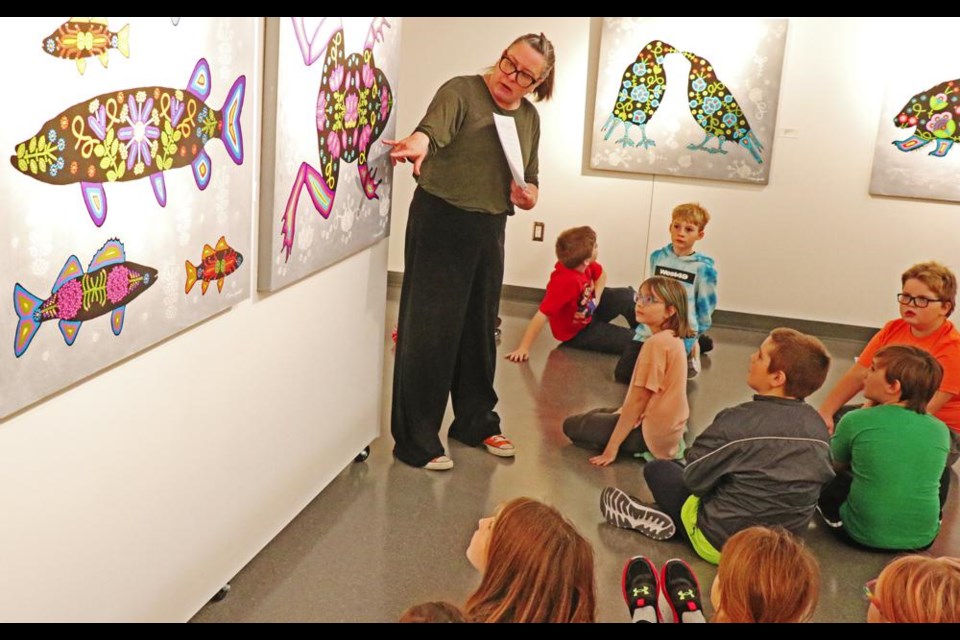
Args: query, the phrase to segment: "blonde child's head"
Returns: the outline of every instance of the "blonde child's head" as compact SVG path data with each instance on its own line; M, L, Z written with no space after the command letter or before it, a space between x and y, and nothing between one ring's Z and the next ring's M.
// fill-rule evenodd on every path
M917 347L905 345L890 345L881 349L874 355L873 366L878 370L883 370L885 379L888 384L899 383L899 402L909 409L921 414L926 412L926 407L940 386L943 374L942 366L931 354Z
M673 222L682 222L694 224L702 233L710 220L710 216L707 210L698 203L685 203L676 206L673 210L671 220Z
M768 370L771 373L782 371L785 377L784 392L788 397L804 399L819 389L825 380L830 366L830 356L826 348L820 340L814 337L789 328L776 328L769 335L771 347L769 355L770 359Z
M558 261L566 267L574 270L587 260L593 257L597 237L595 232L590 226L582 226L565 230L558 235L555 248Z
M867 622L916 623L960 623L960 559L948 557L935 558L919 555L909 555L895 559L884 568L877 579L867 616Z
M723 547L717 574L711 593L716 622L753 623L804 622L811 618L818 602L820 573L816 559L800 540L781 527L770 528L757 526L742 530L729 538Z
M687 300L687 293L683 286L675 280L661 276L654 276L646 280L640 285L638 298L648 295L652 295L663 302L669 316L661 328L672 330L679 338L687 338L692 337L696 334L690 329Z
M901 275L901 284L905 285L908 280L915 279L922 283L934 293L937 299L942 301L941 304L949 305L946 316L951 315L956 306L957 280L953 272L946 266L934 261L929 261L913 265Z

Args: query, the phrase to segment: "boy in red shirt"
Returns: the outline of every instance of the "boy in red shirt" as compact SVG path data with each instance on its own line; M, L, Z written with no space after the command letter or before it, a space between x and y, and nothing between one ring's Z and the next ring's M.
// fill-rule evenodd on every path
M596 260L597 254L596 233L587 225L566 230L559 235L556 244L557 261L539 309L528 325L520 344L505 357L514 362L528 361L530 347L548 320L555 338L568 347L619 354L631 343L637 322L634 311L635 292L632 287L606 288L607 275ZM610 321L621 315L627 320L630 328L610 324Z

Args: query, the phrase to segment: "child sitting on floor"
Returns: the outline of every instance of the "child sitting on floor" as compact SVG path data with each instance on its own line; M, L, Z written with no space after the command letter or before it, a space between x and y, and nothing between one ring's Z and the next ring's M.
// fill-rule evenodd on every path
M602 453L589 459L592 464L605 467L615 460L619 451L632 454L644 454L648 458L672 459L682 456L683 437L689 413L686 391L686 353L682 340L692 335L687 323L686 294L679 282L661 277L654 277L642 282L636 304L636 320L649 327L651 334L636 362L632 380L621 408L601 408L567 418L563 425L564 434L576 444L603 449Z
M598 249L595 232L587 226L564 230L557 239L555 250L558 261L547 285L544 297L536 314L530 321L518 347L504 357L514 362L523 362L529 359L529 350L545 324L549 323L553 336L565 346L608 353L620 354L632 340L633 328L637 326L633 312L634 291L630 287L606 288L607 274L597 261ZM617 316L624 316L631 328L610 324Z

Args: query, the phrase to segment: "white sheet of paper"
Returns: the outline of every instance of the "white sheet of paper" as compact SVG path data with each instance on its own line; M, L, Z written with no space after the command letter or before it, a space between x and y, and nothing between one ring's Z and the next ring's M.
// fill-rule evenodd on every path
M494 113L493 116L498 135L514 180L522 189L527 187L524 177L522 153L515 121L512 117L504 116Z

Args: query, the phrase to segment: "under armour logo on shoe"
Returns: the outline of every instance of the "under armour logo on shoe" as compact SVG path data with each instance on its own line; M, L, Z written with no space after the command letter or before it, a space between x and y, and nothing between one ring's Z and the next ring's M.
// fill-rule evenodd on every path
M633 589L633 596L650 595L650 590L649 586L645 586Z
M693 598L697 595L693 589L690 589L685 591L681 590L678 590L677 595L678 599L682 601L688 598Z

